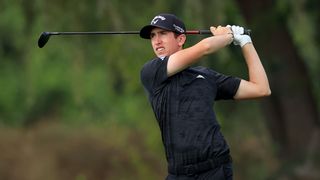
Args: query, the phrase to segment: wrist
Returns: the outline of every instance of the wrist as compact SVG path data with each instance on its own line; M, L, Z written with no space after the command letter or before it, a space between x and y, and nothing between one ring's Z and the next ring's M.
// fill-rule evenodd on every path
M234 40L234 35L231 31L231 33L228 33L227 35L229 39L229 43L227 44L231 44Z
M241 47L242 47L247 44L250 43L252 43L252 41L250 37L251 36L246 35L242 35L240 41L239 42Z

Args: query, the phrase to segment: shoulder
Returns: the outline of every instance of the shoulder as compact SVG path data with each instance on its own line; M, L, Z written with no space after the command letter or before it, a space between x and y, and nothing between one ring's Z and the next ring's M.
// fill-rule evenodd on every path
M140 74L140 78L142 83L148 90L153 92L154 89L157 89L162 86L168 77L167 74L167 67L168 57L164 57L166 58L156 58L151 60L144 64L141 70Z
M145 63L142 68L141 71L143 71L156 68L162 65L162 64L166 64L168 60L168 57L160 58L157 57L157 58L152 59Z
M214 70L207 67L202 66L199 66L191 68L194 69L192 70L203 75L208 76L206 77L211 77L213 78L219 75L220 73Z

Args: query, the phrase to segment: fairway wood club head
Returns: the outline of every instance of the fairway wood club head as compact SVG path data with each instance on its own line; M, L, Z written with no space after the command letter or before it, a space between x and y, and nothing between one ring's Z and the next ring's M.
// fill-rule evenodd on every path
M40 48L44 47L46 43L47 43L49 39L51 34L48 32L42 32L42 33L39 38L38 40L38 44L39 48Z

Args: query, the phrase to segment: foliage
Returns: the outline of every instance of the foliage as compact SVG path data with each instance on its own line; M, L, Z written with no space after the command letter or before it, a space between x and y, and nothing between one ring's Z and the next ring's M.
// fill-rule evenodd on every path
M33 0L29 1L17 0L0 0L0 126L21 128L32 127L40 123L53 121L72 126L92 124L98 128L103 123L112 123L125 127L127 131L137 130L147 133L145 142L146 148L156 152L163 158L163 153L158 128L139 79L140 68L148 60L154 57L149 42L133 35L95 36L51 37L49 42L43 49L39 49L36 44L41 31L97 31L120 30L138 30L159 12L168 12L175 13L183 19L189 29L205 29L212 25L245 24L234 0L218 1L199 0L172 1L166 0L138 1L134 2L127 0L98 0L94 1L84 0L77 1L73 0L65 1ZM228 139L236 145L239 135L243 130L249 133L241 139L245 143L233 148L235 156L240 161L241 155L250 156L244 149L249 146L258 147L262 141L269 151L257 150L257 156L265 156L269 158L250 159L245 166L250 167L237 176L246 180L258 176L256 172L260 174L259 179L263 179L275 169L271 167L277 163L272 152L274 148L271 143L259 108L255 101L244 104L219 102L217 110L219 118ZM320 103L319 67L319 36L315 33L318 28L319 13L314 5L316 1L308 0L295 4L290 1L281 1L273 8L278 8L283 13L283 17L291 17L288 22L295 44L304 58L313 82L315 96ZM200 64L214 68L225 73L246 78L245 65L242 59L240 50L235 47L230 47L204 59ZM138 171L147 176L153 176L147 173L148 169L137 157L138 161L130 161L142 168ZM187 47L200 40L201 36L189 36ZM261 131L249 131L258 126ZM255 119L251 119L249 114L254 114ZM237 117L229 116L232 111ZM262 27L251 27L256 30ZM61 136L67 136L63 131ZM115 142L114 146L121 146ZM79 179L86 179L79 175ZM298 5L305 2L304 6ZM255 151L249 148L249 152ZM129 153L125 151L122 155Z

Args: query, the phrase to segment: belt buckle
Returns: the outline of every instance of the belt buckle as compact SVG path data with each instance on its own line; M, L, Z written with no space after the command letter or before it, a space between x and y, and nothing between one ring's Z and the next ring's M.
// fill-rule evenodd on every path
M185 170L186 176L190 176L188 177L193 176L196 174L196 167L193 165L187 165L186 167L185 165Z

